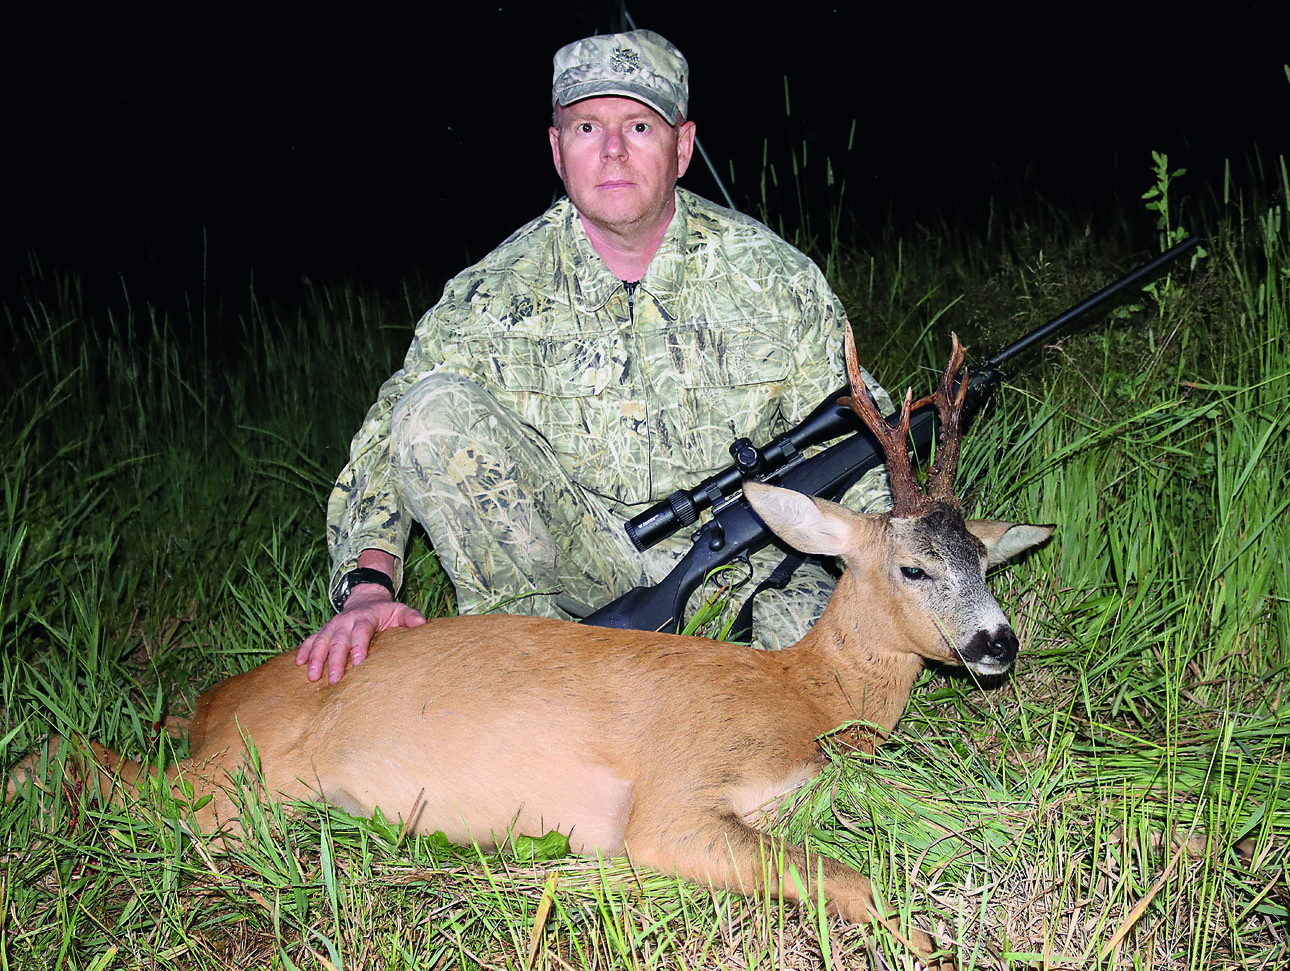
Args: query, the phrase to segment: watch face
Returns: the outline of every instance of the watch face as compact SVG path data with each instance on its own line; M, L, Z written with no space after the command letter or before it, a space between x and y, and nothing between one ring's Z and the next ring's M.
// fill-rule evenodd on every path
M335 609L338 613L342 609L352 590L353 586L351 577L347 574L342 579L341 583L338 587L332 602Z

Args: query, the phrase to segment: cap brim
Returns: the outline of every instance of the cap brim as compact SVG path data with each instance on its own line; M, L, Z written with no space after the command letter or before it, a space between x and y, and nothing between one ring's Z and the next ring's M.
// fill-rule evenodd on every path
M568 106L580 101L595 97L610 96L626 97L644 104L652 109L665 119L670 125L674 125L680 112L676 103L668 103L658 97L657 92L642 86L635 86L628 84L605 85L603 81L590 81L571 85L559 93L558 103L564 106Z

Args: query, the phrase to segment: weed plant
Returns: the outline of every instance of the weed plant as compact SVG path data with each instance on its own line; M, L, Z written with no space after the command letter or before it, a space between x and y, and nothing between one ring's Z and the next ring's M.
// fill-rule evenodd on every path
M19 968L826 968L861 965L876 948L902 968L897 933L906 919L935 928L967 968L1269 968L1290 966L1285 851L1290 824L1287 705L1290 380L1290 231L1285 160L1248 183L1186 189L1186 178L1159 158L1144 179L1163 246L1177 229L1179 198L1197 197L1209 252L1094 328L1059 338L1002 392L967 440L961 479L975 513L1059 524L1053 543L992 581L1025 646L1015 675L984 686L956 672L929 672L893 738L873 758L842 752L780 819L781 831L868 872L895 909L886 926L845 927L816 907L786 908L697 887L623 862L565 859L562 840L523 840L493 856L315 806L263 806L247 790L248 839L227 853L182 826L183 807L166 794L148 792L125 808L100 806L51 777L40 797L15 800L0 814L0 966ZM251 313L228 318L216 307L174 316L148 306L105 315L73 280L31 262L25 298L4 308L17 345L3 367L4 502L0 522L0 735L8 765L49 731L90 736L159 765L183 752L156 728L166 714L185 715L203 688L294 645L327 617L323 502L365 408L397 362L426 297L321 285L291 309L253 300ZM1126 234L1089 232L1081 219L1037 206L972 237L946 224L848 247L838 217L829 228L830 275L853 315L864 359L894 389L929 386L955 329L980 356L1062 311L1150 254ZM451 592L422 538L408 556L411 597L429 615L451 611Z

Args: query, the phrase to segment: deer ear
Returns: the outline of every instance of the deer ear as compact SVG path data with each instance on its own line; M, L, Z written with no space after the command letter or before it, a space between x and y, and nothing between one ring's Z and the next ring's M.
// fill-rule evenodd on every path
M775 534L801 552L818 555L840 556L854 551L857 540L854 529L861 517L838 504L753 480L744 483L743 492L754 510Z
M996 566L1038 545L1048 539L1055 530L1055 524L1040 525L1018 524L992 520L971 520L966 523L967 529L985 545L988 556L988 566Z

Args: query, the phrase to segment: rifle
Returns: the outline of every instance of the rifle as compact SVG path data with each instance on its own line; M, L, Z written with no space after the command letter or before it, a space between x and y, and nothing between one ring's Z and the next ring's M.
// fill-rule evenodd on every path
M743 481L749 477L835 502L867 472L884 461L880 445L850 407L839 406L838 399L852 392L846 385L820 403L805 420L764 447L758 448L746 438L738 439L729 447L735 463L691 489L679 490L629 521L624 528L637 550L642 552L696 520L701 512L711 507L712 517L696 531L691 548L666 577L655 585L636 587L582 619L582 623L605 627L678 633L687 601L712 570L779 541L763 524L740 494ZM1009 345L967 374L968 387L963 412L965 422L978 411L1005 376L1001 365L1189 253L1200 244L1193 235ZM929 453L935 432L936 413L929 405L911 415L910 437L915 454L921 459ZM844 435L844 439L806 459L804 451ZM898 414L889 418L894 427Z

